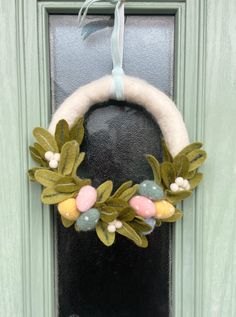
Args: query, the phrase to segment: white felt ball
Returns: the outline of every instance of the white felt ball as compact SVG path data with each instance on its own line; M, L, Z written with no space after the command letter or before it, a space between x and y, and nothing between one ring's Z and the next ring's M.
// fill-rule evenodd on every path
M58 162L56 160L52 159L49 163L49 166L52 168L57 168L58 166Z
M179 190L179 186L175 183L172 183L170 186L171 191L176 192Z
M182 187L184 182L184 179L181 177L177 177L175 181L175 182L177 185Z
M53 159L59 162L60 158L60 153L56 153L53 155Z
M115 225L111 224L109 224L107 228L108 232L112 233L116 231L116 229Z
M190 190L191 188L190 183L189 185L189 181L185 188L186 190Z
M52 160L54 155L53 152L49 151L48 150L45 154L45 158L47 161L51 161Z
M121 221L117 220L115 224L115 227L118 229L122 228L123 225Z

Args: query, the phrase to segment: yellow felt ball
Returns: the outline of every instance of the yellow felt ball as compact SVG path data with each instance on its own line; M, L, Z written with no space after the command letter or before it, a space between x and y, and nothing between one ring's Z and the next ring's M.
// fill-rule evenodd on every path
M155 218L160 219L166 219L172 217L175 212L175 207L171 204L168 202L164 200L159 201L155 202L156 212Z
M69 220L74 221L79 217L80 213L77 208L76 205L76 201L74 198L70 198L58 204L58 210L62 217Z

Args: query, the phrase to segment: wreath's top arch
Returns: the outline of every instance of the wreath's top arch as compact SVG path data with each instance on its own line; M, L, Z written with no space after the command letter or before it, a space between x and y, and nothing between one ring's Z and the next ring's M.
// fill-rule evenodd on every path
M159 125L168 148L173 157L183 149L183 148L189 144L188 134L183 120L181 115L174 103L169 97L155 87L140 79L124 75L123 77L124 87L124 95L126 101L137 104L143 107L152 114ZM57 124L61 119L65 119L68 123L71 127L78 117L83 116L93 104L104 102L110 99L114 98L113 91L114 93L113 85L114 81L112 76L106 76L81 87L72 94L72 95L67 98L54 114L48 130L53 134Z

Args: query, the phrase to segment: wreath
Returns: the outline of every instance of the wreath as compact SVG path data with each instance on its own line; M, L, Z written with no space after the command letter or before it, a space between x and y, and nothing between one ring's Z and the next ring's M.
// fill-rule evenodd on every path
M202 149L202 143L198 142L190 144L181 150L176 156L172 156L164 140L162 141L163 159L162 164L152 155L145 155L153 171L153 180L145 180L140 184L134 184L129 180L123 184L113 193L113 181L107 180L95 189L91 184L91 180L82 178L77 175L77 170L85 158L85 153L79 150L84 137L83 117L80 117L70 128L66 120L60 119L56 126L54 135L47 130L39 127L34 129L33 134L36 141L29 149L33 160L41 166L28 170L30 180L41 184L44 188L41 195L42 204L56 205L61 217L62 224L67 228L73 225L76 231L85 231L96 230L97 236L106 246L111 246L115 241L116 234L120 234L131 240L138 246L144 248L148 246L147 236L154 230L155 226L159 227L164 222L172 223L182 218L183 212L175 206L191 195L193 189L197 187L204 174L196 172L206 159L206 152Z

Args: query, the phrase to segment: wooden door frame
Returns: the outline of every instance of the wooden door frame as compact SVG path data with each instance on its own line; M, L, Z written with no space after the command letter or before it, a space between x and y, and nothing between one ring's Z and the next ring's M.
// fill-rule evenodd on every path
M3 101L9 106L3 109L1 129L6 138L2 141L6 149L5 155L1 157L1 166L11 166L10 172L3 179L2 188L4 207L7 212L3 214L2 221L4 228L0 234L1 240L8 248L3 251L4 264L0 275L2 283L2 293L7 290L6 297L0 305L0 315L6 316L6 310L12 316L36 317L55 316L53 221L52 212L40 202L40 188L34 184L29 184L26 173L28 168L32 163L27 151L28 145L32 143L32 129L36 126L47 126L50 116L49 48L48 41L48 15L55 13L77 13L82 3L77 1L64 1L10 0L1 2L3 14L0 21L3 38L6 44L0 56L5 63L1 69L4 80ZM223 25L223 19L228 13L230 25L234 26L234 18L231 11L236 8L232 0L227 0L231 7L220 4L214 6L214 0L195 0L163 1L127 1L126 6L127 13L175 14L176 19L175 52L175 100L184 117L192 140L201 140L206 143L210 158L205 168L207 180L203 183L191 199L184 203L185 216L183 221L176 224L174 230L172 265L173 269L173 317L229 316L236 310L236 303L231 307L222 301L222 307L219 309L214 300L221 299L222 294L215 297L207 292L212 284L210 265L212 265L217 288L222 278L213 261L219 259L219 255L213 251L211 260L208 253L210 247L214 247L214 233L224 237L235 228L235 218L230 221L225 220L226 226L219 232L215 229L220 221L210 219L214 206L218 211L216 203L223 204L219 197L215 197L212 191L208 193L210 185L214 187L215 193L219 193L219 188L212 185L212 179L217 180L211 160L214 156L214 164L223 164L222 158L215 157L214 138L211 133L211 125L216 126L215 120L221 120L221 113L213 108L220 106L221 96L219 90L214 93L208 89L218 89L219 79L223 69L209 59L214 53L214 44L208 36L213 36L218 44L222 43L222 38L214 32L214 27L221 31L214 23L218 16L220 25ZM111 12L112 5L102 2L93 6L91 12L107 13ZM229 82L230 95L225 89L222 93L228 102L233 102L236 93ZM236 49L235 35L228 35L228 40L231 44L231 50ZM13 184L19 187L12 201L11 197ZM226 290L229 298L234 293L228 282ZM229 75L233 73L227 64L227 58L222 58ZM220 143L218 153L224 148L224 139L219 136ZM226 47L225 52L228 57L232 57L232 52ZM217 250L224 246L223 241L218 240ZM234 195L232 187L228 194L232 201ZM213 314L217 312L230 313L230 315ZM220 62L220 57L216 53L215 58ZM12 156L18 157L17 164ZM6 135L6 125L10 130ZM227 144L233 139L230 135ZM230 268L230 256L227 257ZM211 307L212 300L216 306ZM228 113L228 121L232 120ZM227 175L225 182L230 180ZM225 79L232 78L225 75ZM215 199L213 204L210 198Z

